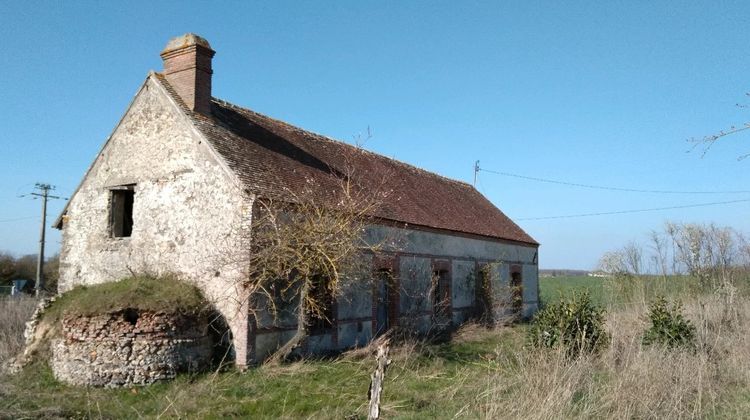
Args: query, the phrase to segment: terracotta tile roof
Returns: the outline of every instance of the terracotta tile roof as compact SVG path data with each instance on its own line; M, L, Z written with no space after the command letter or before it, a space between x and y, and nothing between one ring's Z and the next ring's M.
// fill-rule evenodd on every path
M406 224L478 235L535 245L539 244L469 184L447 178L321 135L306 131L286 123L214 98L211 117L192 112L187 108L163 76L157 73L157 78L191 119L197 127L242 181L248 190L260 196L273 197L285 190L300 191L313 185L319 195L326 196L340 188L340 177L334 174L347 172L358 186L365 189L382 189L385 178L390 193L372 216Z

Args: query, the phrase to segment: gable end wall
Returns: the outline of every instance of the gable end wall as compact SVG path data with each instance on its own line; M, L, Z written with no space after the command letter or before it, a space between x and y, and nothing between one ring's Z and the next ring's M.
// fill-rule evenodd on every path
M252 198L243 193L237 181L232 179L206 143L191 126L160 85L149 78L136 96L126 114L108 141L68 205L64 223L60 271L60 291L64 292L78 285L87 285L118 280L133 273L175 274L198 285L222 313L232 327L239 359L244 351L239 341L246 333L246 311L241 304L243 298L237 283L243 278L242 262L247 260L241 252L249 235ZM112 238L109 229L110 188L135 183L132 236L128 238Z

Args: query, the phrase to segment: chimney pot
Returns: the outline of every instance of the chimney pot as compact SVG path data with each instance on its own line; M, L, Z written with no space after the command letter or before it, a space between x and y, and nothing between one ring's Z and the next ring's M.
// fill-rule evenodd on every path
M189 109L205 115L211 115L211 94L212 58L215 54L207 40L195 34L189 33L170 40L160 55L164 64L164 76Z

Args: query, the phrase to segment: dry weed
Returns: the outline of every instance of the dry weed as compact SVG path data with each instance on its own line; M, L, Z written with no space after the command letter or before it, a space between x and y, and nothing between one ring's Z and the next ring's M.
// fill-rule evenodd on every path
M709 295L685 301L685 312L699 330L697 349L670 350L642 344L642 335L647 325L645 301L619 307L608 315L608 327L613 336L611 346L600 356L587 356L570 362L558 351L524 351L506 355L483 397L478 411L486 417L550 419L557 418L695 418L728 416L726 401L750 385L750 362L746 356L750 338L746 333L750 316L750 302L736 302L731 320L727 320L727 312L721 296Z
M0 297L0 365L4 365L10 358L14 357L23 350L24 342L23 332L25 328L25 324L30 318L36 307L37 300L33 298L22 296L17 297Z

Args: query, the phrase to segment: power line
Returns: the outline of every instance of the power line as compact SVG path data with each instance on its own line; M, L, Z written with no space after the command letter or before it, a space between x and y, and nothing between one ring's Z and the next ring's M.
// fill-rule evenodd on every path
M579 214L554 216L550 216L526 218L520 218L514 219L520 221L543 220L557 219L574 218L609 215L611 215L657 211L680 209L700 207L729 204L744 202L750 202L750 199L742 199L738 200L718 202L702 203L697 204L676 206L641 209L628 210L604 212Z
M8 219L0 220L0 223L12 222L17 221L32 219L34 219L38 217L36 216L29 216L27 217L23 217Z
M480 171L510 177L540 182L562 185L585 188L624 192L646 193L663 194L745 194L750 193L750 190L737 190L715 191L690 191L668 190L656 190L629 188L625 188L605 186L577 183L541 178L528 176L506 172L479 168L477 163L475 170L475 174Z

